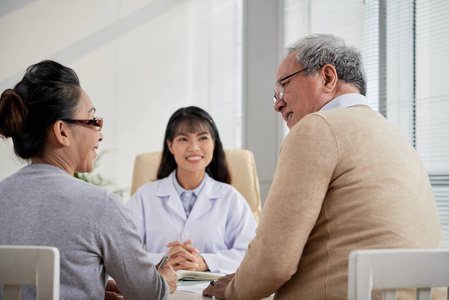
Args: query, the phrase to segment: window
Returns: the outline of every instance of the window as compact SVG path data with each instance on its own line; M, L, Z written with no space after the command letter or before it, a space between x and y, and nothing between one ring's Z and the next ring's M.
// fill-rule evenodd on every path
M386 40L386 85L385 89L388 95L386 106L386 116L409 140L416 149L422 160L429 175L436 202L439 210L443 236L443 246L449 248L449 135L449 93L445 87L444 78L445 71L449 66L449 43L446 37L449 35L449 21L446 16L449 12L449 2L432 0L409 0L405 1L386 1L386 22L387 26L385 30Z
M416 50L415 59L416 70L415 75L415 82L416 106L414 111L416 115L415 122L415 140L416 148L425 165L430 177L434 193L439 209L443 232L443 246L449 249L449 114L449 92L445 76L449 66L449 18L449 2L442 0L416 0L416 10L415 17L416 27L415 46Z
M192 33L192 94L191 98L194 104L203 108L211 114L218 127L224 147L229 148L242 148L242 142L242 24L242 0L227 1L213 0L194 0L192 11L193 28Z

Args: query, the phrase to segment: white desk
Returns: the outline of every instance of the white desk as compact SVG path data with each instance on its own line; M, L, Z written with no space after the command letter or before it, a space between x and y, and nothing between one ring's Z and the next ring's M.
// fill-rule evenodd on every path
M175 291L175 293L170 295L168 299L173 300L200 300L198 299L210 300L214 298L208 297L203 297L203 296L199 294L191 293L183 291Z
M205 297L200 294L183 291L177 290L174 292L176 293L170 294L169 299L172 300L207 300L216 299L209 297ZM187 284L204 283L204 281L203 281L199 281L195 282L190 282ZM178 283L178 287L184 283L180 280ZM269 297L267 298L263 298L266 299L273 299L273 297Z
M168 299L173 300L209 300L214 299L216 298L206 297L199 294L196 294L183 291L175 291L175 293L171 294ZM274 298L272 297L267 297L269 298L262 298L271 300Z

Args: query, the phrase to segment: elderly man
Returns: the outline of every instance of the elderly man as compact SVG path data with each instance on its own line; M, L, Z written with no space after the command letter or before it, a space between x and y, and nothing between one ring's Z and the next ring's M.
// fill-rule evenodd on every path
M381 115L367 106L365 77L360 53L355 49L347 46L341 39L331 35L321 34L306 37L293 45L278 69L273 108L282 115L290 130L282 145L271 189L264 207L257 232L236 274L227 276L205 289L203 295L214 295L222 299L261 299L275 292L275 299L347 299L348 256L350 252L357 249L380 248L436 248L442 245L440 220L426 171L415 150L399 132Z

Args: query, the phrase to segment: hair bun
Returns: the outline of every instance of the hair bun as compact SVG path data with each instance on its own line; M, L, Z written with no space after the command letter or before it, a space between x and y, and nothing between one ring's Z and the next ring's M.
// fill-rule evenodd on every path
M0 101L0 134L7 138L22 133L24 129L27 116L28 110L26 105L20 96L12 89L7 89L1 94Z

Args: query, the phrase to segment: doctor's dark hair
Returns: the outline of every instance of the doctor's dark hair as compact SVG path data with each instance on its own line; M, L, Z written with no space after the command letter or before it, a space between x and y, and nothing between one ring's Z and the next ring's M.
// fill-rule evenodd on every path
M7 89L1 94L0 103L0 136L7 138L11 137L14 145L14 150L17 156L23 159L29 159L33 157L42 155L43 148L46 140L49 127L59 120L72 118L76 110L81 92L79 80L75 72L71 69L53 61L47 60L28 67L24 76L20 82L16 84L13 89Z
M201 108L193 106L179 108L170 118L167 125L165 134L161 161L158 169L157 176L159 180L166 177L178 167L173 154L169 150L167 143L168 142L172 143L175 137L183 130L185 130L189 133L196 133L203 129L207 129L215 143L215 146L211 162L206 168L207 174L212 178L218 181L226 183L231 183L231 178L224 152L217 128L213 120L209 114Z

